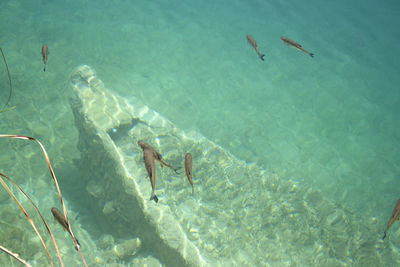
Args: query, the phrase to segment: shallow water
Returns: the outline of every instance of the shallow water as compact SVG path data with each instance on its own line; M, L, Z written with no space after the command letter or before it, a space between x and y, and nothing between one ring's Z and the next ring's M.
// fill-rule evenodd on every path
M69 102L72 92L69 79L72 69L81 64L91 65L108 87L127 98L136 97L184 130L195 130L249 164L254 163L282 180L295 182L298 187L317 189L327 199L354 212L359 218L376 220L376 242L381 236L399 195L400 130L398 76L400 5L394 1L379 2L375 1L336 1L331 3L287 1L283 3L270 1L225 1L201 2L163 1L150 3L146 1L4 1L0 2L1 47L5 53L12 77L14 90L11 105L17 105L17 109L1 114L0 127L2 133L31 135L41 140L47 149L74 215L81 217L80 223L94 235L106 231L107 225L96 228L89 212L84 215L78 207L83 193L74 178L80 175L75 163L81 156L77 146L79 138ZM2 140L0 144L2 164L0 171L24 184L44 207L58 204L56 195L41 199L39 195L48 193L50 178L38 148L23 141ZM316 55L313 58L282 43L280 36L288 36ZM1 100L8 98L8 78L2 64L0 68ZM253 35L266 59L263 63L246 41L246 34ZM43 72L40 50L42 43L48 43L50 52L47 72ZM399 228L395 223L389 231L389 245L399 239ZM385 265L398 264L398 259L383 255L381 259ZM40 244L35 240L28 244L41 252ZM6 193L0 192L1 201L7 201ZM15 247L4 240L0 241L7 247Z

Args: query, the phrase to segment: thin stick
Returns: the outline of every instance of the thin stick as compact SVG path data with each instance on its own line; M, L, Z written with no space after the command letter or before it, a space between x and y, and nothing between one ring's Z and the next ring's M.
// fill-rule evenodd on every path
M41 213L37 207L28 195L19 187L17 183L7 176L0 172L0 176L2 176L11 182L16 186L17 186L21 193L25 195L25 196L31 203L40 216L46 228L50 235L57 252L61 265L64 266L64 264L60 253L56 242L54 237L51 231L49 226L45 220Z
M80 249L79 243L78 245L75 235L72 233L71 225L69 222L66 209L57 180L49 159L48 155L44 147L39 140L35 139L37 138L21 135L6 135L0 134L0 138L13 138L27 140L32 140L38 143L41 148L43 153L52 177L57 189L60 199L62 205L65 218L68 223L68 227L70 231L72 237L74 241L76 247L78 251L79 252L85 266L87 267L87 264L85 259Z
M51 266L54 266L49 252L46 245L45 245L44 241L35 225L33 221L26 211L22 206L15 196L11 191L7 185L1 177L0 178L0 182L2 185L13 199L27 218L34 229L40 240L45 249L51 264Z
M6 103L5 104L0 112L1 114L1 111L5 111L4 110L7 106L11 98L12 94L12 82L11 77L8 66L5 56L2 49L0 47L0 51L2 55L4 62L6 66L6 68L8 75L10 87L10 91L9 96Z
M20 258L18 254L12 252L0 245L0 250L4 251L4 252L13 257L19 261L23 264L28 267L33 267L24 260Z
M16 109L16 105L14 106L12 106L12 107L1 110L0 109L0 113L6 112L14 109L15 107Z

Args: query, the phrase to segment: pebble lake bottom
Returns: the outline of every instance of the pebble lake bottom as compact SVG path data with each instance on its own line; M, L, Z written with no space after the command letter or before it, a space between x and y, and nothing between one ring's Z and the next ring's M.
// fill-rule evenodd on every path
M130 1L5 1L0 2L0 46L5 54L13 82L13 93L9 106L17 108L0 114L0 134L25 134L39 139L46 148L59 181L73 230L82 245L82 252L90 266L168 266L191 265L183 260L174 262L166 256L180 250L152 243L155 233L143 235L157 225L132 225L127 218L133 220L141 211L130 212L125 192L102 192L103 201L97 200L98 184L111 183L110 165L101 162L91 168L108 175L92 175L82 163L92 146L85 147L73 104L76 95L71 84L71 76L79 65L86 64L94 69L107 90L131 103L139 101L169 121L183 133L199 133L218 153L209 147L184 145L176 147L165 141L170 137L156 139L162 130L145 130L128 124L109 136L117 144L133 143L121 149L126 156L134 159L129 166L138 166L137 183L144 186L143 197L145 206L169 210L189 242L198 248L208 266L226 263L238 266L396 266L400 264L399 246L400 224L395 222L382 242L383 232L399 197L400 122L399 62L398 36L400 4L395 1L336 1L331 3L287 1L170 1L166 2ZM53 219L49 209L61 206L45 162L38 146L32 142L1 138L0 143L0 171L16 181L36 203L54 233L66 266L84 266L70 237ZM49 261L41 244L22 212L3 188L0 192L0 245L18 254L33 266L49 266ZM151 190L143 165L141 152L134 142L140 133L146 133L147 142L157 147L166 159L183 167L184 148L192 149L195 190L194 196L183 172L177 176L165 168L156 167L159 204L148 201ZM37 224L55 264L59 265L55 250L38 216L14 186L8 184ZM8 79L5 64L0 63L0 105L4 104L9 95ZM292 39L314 54L314 58L283 43L282 36ZM0 255L0 266L21 266L2 251ZM250 34L256 41L260 52L265 55L262 62L245 38ZM45 42L50 52L45 73L40 52Z

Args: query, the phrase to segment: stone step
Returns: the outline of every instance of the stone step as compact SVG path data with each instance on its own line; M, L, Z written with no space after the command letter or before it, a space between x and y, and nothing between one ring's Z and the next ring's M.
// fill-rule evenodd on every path
M139 237L142 242L142 246L168 266L341 266L367 263L371 266L379 266L383 262L380 248L384 247L377 234L376 221L372 217L362 221L349 210L329 201L316 190L303 187L292 181L281 179L274 174L238 159L222 148L195 131L185 132L177 128L168 120L133 97L128 100L107 89L91 67L84 65L79 67L71 74L71 80L76 96L71 103L79 135L79 148L81 152L80 169L84 178L82 182L93 200L93 208L110 222L119 221L116 225L131 238ZM169 169L157 167L156 193L160 202L150 201L151 186L144 166L142 149L136 144L139 139L147 142L162 154L164 159L174 167L181 167L179 175ZM185 176L184 167L184 156L188 151L193 157L194 195ZM397 252L390 250L391 256L398 257Z

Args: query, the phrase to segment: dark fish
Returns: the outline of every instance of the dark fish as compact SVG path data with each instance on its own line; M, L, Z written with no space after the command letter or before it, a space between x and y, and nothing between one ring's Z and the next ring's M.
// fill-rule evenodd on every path
M145 148L144 150L143 148L144 161L147 172L151 183L152 191L150 200L154 200L157 204L158 200L158 198L155 194L156 174L155 160L154 153L151 149Z
M148 149L152 151L154 156L155 160L158 160L160 163L161 167L165 166L172 169L176 173L178 174L177 169L178 171L178 168L174 168L170 165L163 159L161 154L155 150L152 146L140 140L136 143L142 148L143 152L146 149Z
M264 57L265 55L260 53L258 49L258 46L255 40L252 36L248 35L246 35L247 40L250 45L254 48L257 54L260 58L263 62L264 61Z
M308 54L312 57L314 57L314 54L309 52L303 48L302 47L301 45L290 39L285 37L280 37L281 40L286 44L291 47L299 50Z
M58 222L64 229L65 230L72 236L72 234L69 229L69 225L64 216L57 208L53 207L52 209L51 207L51 211L54 217ZM80 246L78 239L76 239L78 245Z
M393 212L389 220L386 228L384 232L384 234L382 238L383 240L386 236L386 234L388 230L392 225L395 221L396 220L400 221L400 198L394 208Z
M188 179L188 180L192 187L192 195L194 192L194 187L192 177L192 155L189 153L188 152L185 156L185 167L186 175Z
M42 52L41 50L42 57L44 64L44 69L42 70L46 71L46 65L48 60L48 56L50 52L49 53L48 46L47 44L43 44L42 47Z

